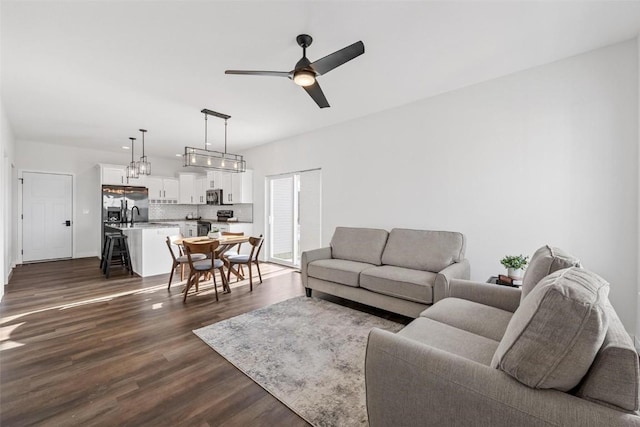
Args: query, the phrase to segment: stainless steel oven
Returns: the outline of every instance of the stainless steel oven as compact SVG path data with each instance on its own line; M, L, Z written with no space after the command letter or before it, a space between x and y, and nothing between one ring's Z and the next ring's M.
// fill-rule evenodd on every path
M207 236L211 229L211 222L207 221L198 221L197 224L197 236Z

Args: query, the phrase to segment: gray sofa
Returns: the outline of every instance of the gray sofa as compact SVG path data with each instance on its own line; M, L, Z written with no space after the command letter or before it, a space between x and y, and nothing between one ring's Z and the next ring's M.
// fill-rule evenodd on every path
M375 329L370 333L365 363L367 409L371 426L591 426L640 426L639 395L640 374L637 354L633 344L608 299L609 284L594 273L580 267L577 259L557 249L544 247L535 253L525 274L522 289L458 280L450 281L450 296L436 303L397 334Z
M380 229L337 227L329 247L303 252L301 262L302 281L308 296L315 290L415 318L426 308L448 294L449 282L452 278L468 279L470 274L469 262L464 258L466 242L463 234L455 232L402 229L396 228L389 232Z

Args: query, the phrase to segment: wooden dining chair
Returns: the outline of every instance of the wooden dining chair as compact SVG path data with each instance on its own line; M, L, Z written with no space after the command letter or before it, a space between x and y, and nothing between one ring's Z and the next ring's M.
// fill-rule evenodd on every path
M229 264L229 269L227 275L227 282L229 281L231 272L232 265L247 265L249 271L250 291L253 291L252 272L252 263L256 266L259 276L260 283L262 283L261 273L259 265L259 259L258 259L264 240L262 234L258 237L249 237L249 243L252 247L250 255L242 254L226 257Z
M224 258L228 258L230 256L236 256L240 254L240 250L242 243L239 243L235 249L225 251L223 255ZM244 232L236 232L222 231L221 234L223 236L244 236ZM239 265L239 272L243 275L244 275L244 271L242 265ZM236 279L239 280L239 277Z
M167 289L169 290L171 285L175 270L179 265L180 271L181 281L185 280L184 279L184 271L185 267L188 263L188 258L183 252L181 246L176 244L175 242L184 238L180 233L179 235L167 236L166 243L169 249L173 262L170 275ZM204 260L207 256L203 254L194 254L194 261ZM173 247L177 248L178 252L177 257Z
M202 275L211 275L214 285L216 301L218 300L217 282L215 276L215 270L219 271L223 284L223 289L228 288L227 281L223 268L224 264L222 260L218 259L215 252L219 245L219 241L215 241L199 242L183 242L190 269L189 277L185 288L183 302L186 302L187 295L190 288L195 285L197 293L200 279ZM196 255L204 255L206 259L196 261Z

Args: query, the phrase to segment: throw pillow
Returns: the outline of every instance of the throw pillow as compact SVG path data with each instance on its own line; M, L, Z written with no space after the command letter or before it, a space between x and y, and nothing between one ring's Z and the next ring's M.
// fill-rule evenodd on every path
M610 285L596 274L577 267L573 267L555 272L542 280L521 304L512 317L490 365L502 370L520 382L534 388L546 389L550 388L567 391L576 386L586 374L603 342L607 331L606 303Z

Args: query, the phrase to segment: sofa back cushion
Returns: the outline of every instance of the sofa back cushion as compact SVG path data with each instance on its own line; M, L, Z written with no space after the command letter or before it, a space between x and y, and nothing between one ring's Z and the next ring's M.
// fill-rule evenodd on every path
M390 233L382 258L383 264L437 273L453 263L463 260L466 247L466 240L464 235L458 232L438 231L404 229L394 228Z
M629 412L634 412L640 409L639 395L640 381L639 363L638 356L631 338L625 329L610 303L606 301L606 312L609 326L602 346L598 352L592 365L577 391L576 395L582 398Z
M542 247L535 252L527 268L526 268L522 286L521 301L529 294L542 279L555 271L575 266L580 266L580 260L574 257L561 249L548 246Z
M567 391L577 386L589 369L604 340L607 330L606 303L610 284L596 274L580 268L573 267L555 272L542 280L521 304L512 317L492 361L492 366L502 370L522 383L534 388L546 389L550 388Z
M382 253L388 238L388 233L386 230L365 228L337 227L331 241L332 258L368 263L376 265L382 265L381 259Z

